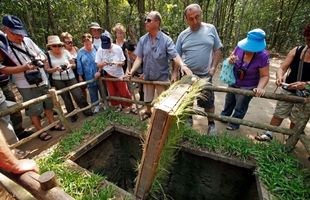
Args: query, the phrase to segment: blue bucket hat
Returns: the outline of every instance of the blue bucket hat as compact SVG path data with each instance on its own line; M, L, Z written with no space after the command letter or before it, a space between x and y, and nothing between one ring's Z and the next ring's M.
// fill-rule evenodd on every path
M245 51L252 52L258 52L263 51L266 47L266 43L265 39L266 35L264 31L263 30L258 28L259 29L254 29L248 32L247 37L242 40L238 42L238 47Z
M111 47L111 39L107 34L103 33L102 33L100 37L101 39L101 45L102 49L110 49Z
M24 36L28 36L28 34L24 27L24 25L22 21L17 17L12 15L5 15L2 20L2 24L7 27L15 34Z

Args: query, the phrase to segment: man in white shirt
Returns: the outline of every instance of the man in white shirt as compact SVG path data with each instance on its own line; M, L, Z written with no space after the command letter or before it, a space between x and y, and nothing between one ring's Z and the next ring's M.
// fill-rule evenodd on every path
M93 39L93 43L96 50L97 51L101 46L101 42L100 35L103 33L107 35L112 39L112 37L110 33L102 28L97 22L91 22L90 27L89 25L91 36L92 34Z

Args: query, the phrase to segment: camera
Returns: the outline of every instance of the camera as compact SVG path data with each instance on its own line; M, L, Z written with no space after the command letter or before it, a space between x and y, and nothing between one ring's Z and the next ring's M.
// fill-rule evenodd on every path
M41 60L37 59L32 59L31 62L31 64L37 67L42 68L44 67L44 64Z
M290 85L286 83L282 83L281 85L283 89L288 90L288 85Z
M65 64L60 65L61 69L64 70L64 71L68 69L68 66Z
M237 72L237 77L239 80L243 80L246 74L247 69L246 69L242 67L238 69Z

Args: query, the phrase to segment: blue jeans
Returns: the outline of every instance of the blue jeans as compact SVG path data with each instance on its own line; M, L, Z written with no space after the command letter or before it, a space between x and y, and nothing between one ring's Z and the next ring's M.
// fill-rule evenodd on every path
M221 115L226 116L231 116L232 114L232 117L240 119L243 119L248 109L249 104L252 98L252 96L247 96L236 94L231 93L227 93L225 99L224 109L221 113ZM237 129L241 126L238 124L230 123L229 126L230 126Z
M99 97L98 95L99 89L98 85L96 86L88 87L89 95L90 95L91 103L93 103L97 101L98 101Z

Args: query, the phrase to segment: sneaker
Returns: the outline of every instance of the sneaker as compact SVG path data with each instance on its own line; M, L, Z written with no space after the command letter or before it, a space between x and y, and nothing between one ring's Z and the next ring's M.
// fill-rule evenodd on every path
M211 135L216 135L217 134L217 130L214 123L212 123L208 125L208 134Z
M100 109L100 106L98 105L96 106L95 107L93 113L98 113Z
M263 134L255 136L255 139L259 141L267 141L268 142L272 140L273 139L272 134L272 132L270 131L265 131Z

